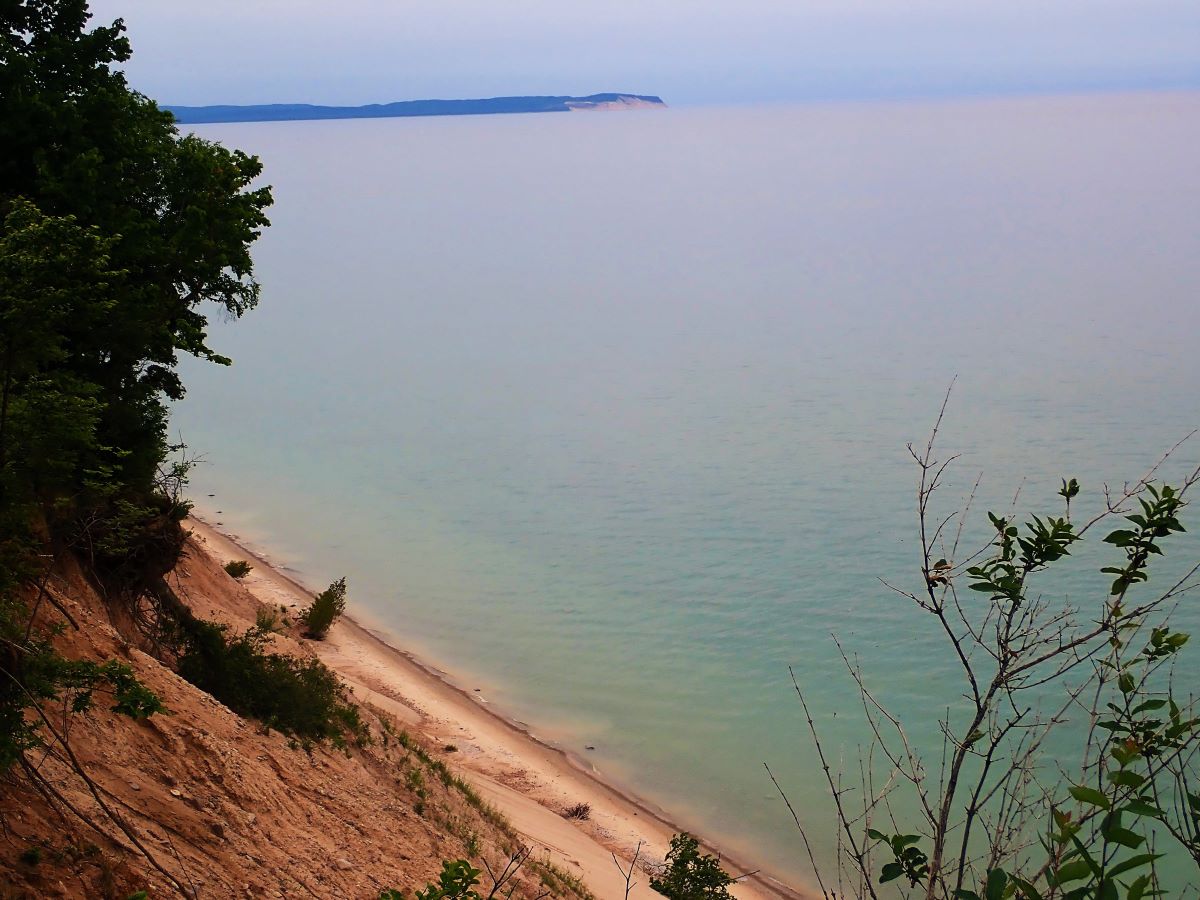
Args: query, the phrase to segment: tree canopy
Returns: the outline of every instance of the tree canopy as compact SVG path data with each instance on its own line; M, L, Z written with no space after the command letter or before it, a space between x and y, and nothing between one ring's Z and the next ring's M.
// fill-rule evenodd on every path
M122 596L135 611L138 600L157 588L160 603L170 602L160 577L175 563L184 538L179 523L187 508L178 495L179 470L166 465L167 402L184 394L176 366L181 352L227 364L207 343L208 313L239 317L259 300L249 248L267 223L270 189L253 185L262 169L256 158L176 130L170 115L128 85L119 67L131 54L121 21L91 28L86 0L0 0L0 370L0 647L0 771L7 770L44 739L43 718L27 715L46 701L66 697L76 712L86 709L97 685L129 696L113 709L142 716L158 709L124 666L67 661L53 649L53 630L44 621L49 573L63 550L81 554L110 599Z
M118 66L131 56L122 21L91 28L85 0L11 0L0 5L0 197L4 259L0 275L0 360L4 402L0 414L0 456L6 501L25 489L43 489L50 474L67 497L93 499L98 472L108 487L146 492L165 453L165 401L184 394L176 368L180 351L227 364L207 343L206 300L223 314L239 317L258 302L249 248L267 222L270 188L251 186L262 170L258 159L191 135L179 135L170 115L130 87ZM52 428L71 423L75 432L50 462L35 450L50 431L37 435L9 420L55 404L63 411Z

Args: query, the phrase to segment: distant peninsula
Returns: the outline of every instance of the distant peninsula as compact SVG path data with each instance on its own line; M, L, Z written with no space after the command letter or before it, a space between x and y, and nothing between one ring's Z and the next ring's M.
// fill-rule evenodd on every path
M659 96L619 93L600 93L582 97L562 96L523 96L454 100L417 100L347 107L294 104L184 106L163 106L181 124L399 117L472 115L554 112L640 108L665 108L665 104Z

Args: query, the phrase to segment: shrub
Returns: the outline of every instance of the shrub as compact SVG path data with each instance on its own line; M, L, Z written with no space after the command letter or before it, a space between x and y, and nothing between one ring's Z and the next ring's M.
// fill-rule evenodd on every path
M335 620L343 614L345 607L346 585L345 577L332 583L327 589L316 596L311 604L303 613L301 619L305 626L305 636L320 640L324 638Z
M650 879L650 887L671 900L734 900L727 887L736 880L722 869L718 857L706 854L701 854L697 840L687 832L676 835L672 838L665 865L659 875Z
M941 412L925 446L908 448L918 467L916 564L911 585L883 583L913 604L943 645L944 659L927 652L911 663L946 691L925 696L919 714L938 719L937 735L924 744L911 739L905 723L875 697L854 655L837 643L865 717L857 778L848 783L831 768L799 677L792 682L826 778L838 828L837 883L860 885L853 896L879 898L873 884L894 883L904 895L961 900L1040 900L1044 897L1101 900L1196 896L1169 883L1200 862L1200 726L1194 698L1179 686L1196 681L1179 657L1190 636L1171 627L1182 593L1193 590L1199 565L1194 557L1156 586L1151 577L1178 542L1186 493L1200 483L1200 467L1189 465L1178 488L1152 480L1172 449L1140 479L1082 495L1079 479L1068 476L1036 514L988 512L986 522L965 525L975 494L959 509L941 507L952 457L934 458ZM828 672L814 673L815 691L828 691ZM1086 538L1108 546L1088 552Z
M590 804L584 803L577 803L567 808L562 814L564 818L584 821L590 818L591 809Z
M436 884L430 882L424 890L417 890L415 894L416 900L481 900L481 895L473 889L480 881L481 871L474 868L465 860L443 861L443 869ZM404 893L394 889L385 889L379 893L379 900L405 900Z
M253 568L246 560L232 560L224 565L225 571L233 578L239 580L247 576Z
M197 621L190 624L183 655L179 659L179 674L239 714L260 721L269 727L304 740L330 739L339 744L347 731L359 742L365 741L367 728L358 717L357 708L346 700L345 691L336 675L318 660L271 653L265 650L267 636L262 630L254 629L232 639L226 635L226 625Z
M280 611L272 607L261 607L256 612L256 628L265 632L276 633L282 630L283 622Z

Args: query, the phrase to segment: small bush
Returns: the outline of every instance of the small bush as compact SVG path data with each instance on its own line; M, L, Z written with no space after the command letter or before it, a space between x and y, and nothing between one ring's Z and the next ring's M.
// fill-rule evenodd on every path
M178 663L180 675L236 712L303 741L329 739L340 742L347 731L360 743L366 741L367 729L359 718L357 708L346 700L344 688L336 675L319 661L266 652L267 634L256 628L232 639L226 636L226 627L209 622L195 621L190 625L184 652Z
M280 612L271 607L262 607L256 611L256 628L264 632L277 633L282 630L284 624Z
M564 818L584 821L590 819L591 808L589 803L577 803L567 808L562 814Z
M406 784L409 789L423 799L426 795L424 788L425 780L419 769L410 769L406 774Z
M529 859L528 868L531 873L536 875L543 886L550 890L555 897L573 896L585 900L594 900L594 897L579 878L555 865L548 858L543 860Z
M650 879L650 887L671 900L733 900L733 896L728 887L736 882L721 866L718 857L701 853L697 840L687 832L676 835L672 838L665 865L656 876Z
M345 612L346 580L341 578L331 584L327 589L316 596L311 604L303 613L301 619L305 626L305 633L308 637L319 640L324 638L335 620Z
M224 570L233 578L239 580L247 576L253 568L246 560L232 560L224 565Z
M453 753L458 751L458 747L454 744L444 744L443 751L447 753Z

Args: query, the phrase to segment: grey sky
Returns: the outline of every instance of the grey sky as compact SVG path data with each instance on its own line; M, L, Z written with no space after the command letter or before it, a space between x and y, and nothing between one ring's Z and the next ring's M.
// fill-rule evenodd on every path
M395 100L618 90L660 94L670 103L685 104L1046 90L1200 87L1200 3L1195 0L679 0L558 0L440 0L434 3L387 0L204 0L92 0L97 20L125 18L135 47L129 73L133 86L168 104L291 102L350 104Z

